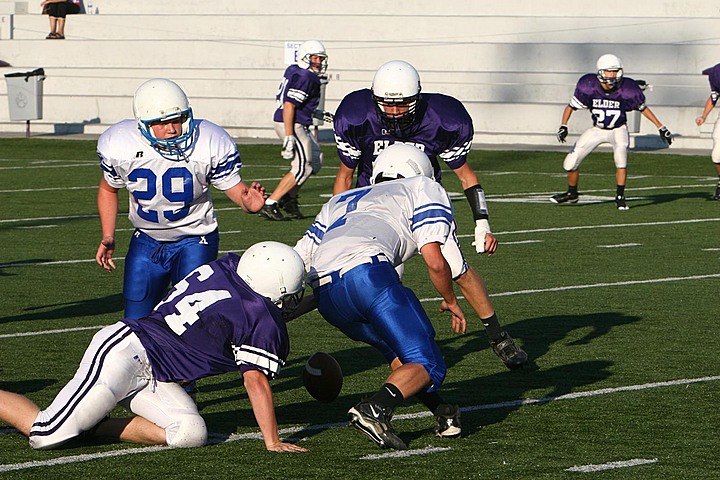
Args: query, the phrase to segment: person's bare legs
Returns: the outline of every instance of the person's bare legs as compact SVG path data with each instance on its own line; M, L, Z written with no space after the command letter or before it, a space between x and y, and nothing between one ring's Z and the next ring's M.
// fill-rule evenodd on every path
M109 418L102 421L93 432L97 437L142 444L161 445L166 444L166 435L165 430L142 417L137 416L129 418ZM31 429L40 411L39 407L25 396L14 393L0 390L0 420L14 427L26 436L30 435Z
M297 196L297 191L299 190L299 186L298 186L294 176L291 172L287 172L280 181L277 186L273 191L269 198L271 200L278 202L282 199L285 194L291 193L291 196Z
M571 171L567 172L567 177L568 185L570 186L577 187L579 180L579 170L573 170L575 171Z
M64 36L65 18L57 18L57 28L56 33L59 35Z
M50 30L50 34L54 34L57 33L57 23L58 17L48 16L49 20Z
M93 432L95 437L103 439L116 440L133 443L153 445L164 445L167 443L165 430L144 418L139 416L134 417L118 418L108 418L99 423Z
M24 396L14 393L0 390L0 420L11 425L28 437L31 429L40 411L39 407L33 402Z
M385 383L390 383L397 387L402 394L404 398L408 398L414 395L431 382L430 376L422 365L418 363L411 363L403 364L396 358L391 365L392 372L387 378Z
M627 169L625 168L617 168L616 171L616 185L621 186L625 186L626 184L627 173Z

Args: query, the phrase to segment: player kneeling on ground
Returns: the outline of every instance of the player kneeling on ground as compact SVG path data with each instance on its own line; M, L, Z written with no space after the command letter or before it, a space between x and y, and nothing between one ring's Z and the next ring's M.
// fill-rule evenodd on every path
M149 444L166 444L173 447L196 447L206 444L207 429L194 401L176 382L181 379L193 380L233 371L240 371L267 449L273 451L305 451L307 449L280 441L269 380L278 374L289 352L289 341L282 310L296 304L304 289L304 266L301 258L291 247L275 242L261 242L251 247L240 257L232 253L196 269L178 283L147 317L140 320L127 319L102 329L94 336L73 379L63 388L49 407L41 411L31 400L17 394L0 390L0 420L10 424L28 436L33 449L53 449L82 434L86 437ZM109 414L118 403L138 415L130 418L108 418Z

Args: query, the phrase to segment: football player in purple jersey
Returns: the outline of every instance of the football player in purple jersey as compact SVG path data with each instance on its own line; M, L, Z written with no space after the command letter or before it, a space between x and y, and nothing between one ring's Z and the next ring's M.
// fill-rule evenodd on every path
M696 123L699 127L704 124L709 114L716 104L720 96L720 63L707 69L703 70L702 74L708 76L711 92L705 104L703 112L700 116L696 118ZM718 181L713 199L720 200L720 115L714 125L712 135L713 145L711 153L711 158L716 170L718 177Z
M49 407L41 411L32 401L21 395L0 390L0 420L13 426L28 437L33 449L53 449L81 435L88 440L95 439L166 445L173 447L199 447L207 442L207 428L193 400L176 382L181 379L197 379L233 371L240 372L267 450L274 451L305 452L306 448L280 440L269 381L278 374L289 353L289 340L282 309L288 309L297 304L305 286L303 260L291 247L275 242L261 242L251 247L240 257L233 254L199 267L178 283L147 317L140 320L126 319L99 331L93 338L74 377L59 393ZM118 403L137 415L129 418L108 417Z
M645 104L645 96L641 87L636 81L623 75L622 61L612 53L600 56L596 65L596 73L585 74L578 80L573 97L563 111L561 125L557 133L557 138L560 143L565 143L568 133L568 122L573 112L579 109L588 109L592 115L593 126L581 135L564 160L563 167L567 173L568 187L567 191L550 197L550 201L557 204L564 203L576 203L578 199L579 165L598 146L603 143L611 143L616 169L616 191L615 202L618 210L628 210L625 194L627 174L627 154L629 146L629 135L627 125L627 112L638 110L658 128L661 140L669 146L672 142L672 135Z
M274 114L275 131L283 142L281 154L284 159L290 161L290 171L285 174L266 201L258 215L277 222L293 218L301 219L305 217L299 209L298 192L310 175L318 173L322 165L323 156L319 146L309 128L313 123L321 96L321 86L327 67L328 56L322 43L315 40L309 40L300 45L297 52L297 63L286 68L276 96L277 108ZM280 207L289 215L285 217L280 211ZM326 112L320 112L321 116Z
M395 143L411 144L424 152L429 158L433 167L433 179L441 181L440 160L457 175L470 205L475 222L474 236L476 252L492 255L499 244L490 230L486 198L477 176L466 161L472 145L474 131L471 117L460 101L450 96L438 93L421 93L420 75L411 64L401 60L393 60L384 64L376 71L371 88L357 90L346 95L337 108L334 118L334 133L341 164L335 180L333 195L351 189L354 173L357 169L356 187L369 185L374 162L383 150ZM527 361L527 354L518 347L508 333L502 330L484 283L475 295L477 302L473 307L486 328L493 350L510 369L520 368ZM471 266L464 275L478 275ZM454 280L462 282L462 276Z

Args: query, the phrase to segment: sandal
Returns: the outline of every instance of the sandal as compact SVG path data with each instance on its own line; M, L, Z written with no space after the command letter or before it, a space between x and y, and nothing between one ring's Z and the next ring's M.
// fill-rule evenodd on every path
M57 38L57 33L53 32L51 32L44 38L49 39L53 39Z
M60 34L56 34L54 38L57 39L65 39L64 35Z

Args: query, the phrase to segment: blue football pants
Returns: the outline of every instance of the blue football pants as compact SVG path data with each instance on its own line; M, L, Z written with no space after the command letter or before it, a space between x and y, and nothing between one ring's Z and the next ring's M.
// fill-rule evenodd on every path
M125 261L125 268L123 293L125 300L125 318L137 319L149 315L167 292L170 285L174 285L196 268L217 258L219 249L219 234L217 230L207 235L187 237L175 242L158 242L137 229L133 234Z
M403 363L420 363L432 378L432 385L427 391L433 391L441 386L446 374L446 365L435 339L435 332L430 320L413 291L402 284L393 266L388 261L374 264L363 264L352 269L330 283L313 289L318 302L318 310L325 319L351 339L364 342L378 349L389 363L396 357Z

